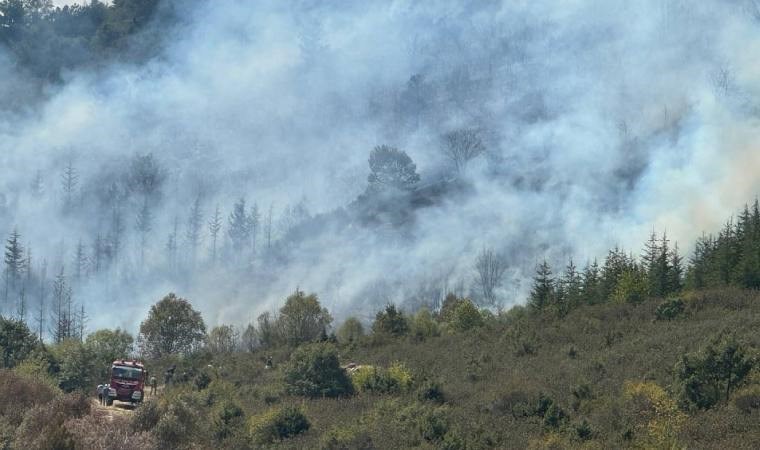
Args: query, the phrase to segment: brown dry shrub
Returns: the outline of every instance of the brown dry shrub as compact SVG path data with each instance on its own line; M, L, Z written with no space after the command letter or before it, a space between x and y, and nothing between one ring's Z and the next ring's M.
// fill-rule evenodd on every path
M119 450L124 448L147 449L159 448L155 438L150 432L136 432L131 429L128 418L116 416L110 419L105 414L90 414L79 418L67 420L64 425L66 430L71 436L75 449Z
M37 405L27 411L21 424L15 433L15 442L23 444L25 450L70 449L76 448L74 439L64 425L67 420L84 416L90 412L90 402L83 394L67 394L56 398L47 404Z
M17 374L8 370L0 370L0 414L7 422L15 427L21 423L25 412L35 406L49 402L60 393L48 385L32 378Z

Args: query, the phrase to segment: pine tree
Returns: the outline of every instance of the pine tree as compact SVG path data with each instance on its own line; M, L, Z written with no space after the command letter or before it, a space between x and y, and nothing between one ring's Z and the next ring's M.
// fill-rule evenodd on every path
M30 186L31 190L31 193L34 198L38 199L42 197L44 193L44 182L41 170L38 169L35 174L35 176L32 181Z
M582 296L582 281L572 258L570 258L564 272L560 283L562 288L563 294L564 305L567 311L571 310L579 306Z
M46 288L47 278L46 279L47 271L47 262L43 260L40 272L39 280L38 297L37 326L38 324L38 335L40 342L42 342L43 336L43 331L45 327L45 316L46 312L45 305Z
M233 252L239 254L249 242L250 237L249 220L247 214L245 198L241 198L234 204L233 209L228 219L228 235L231 241Z
M668 293L672 294L680 292L683 288L683 276L684 278L683 259L679 253L679 248L676 242L670 255L670 269L668 283Z
M208 223L209 231L212 241L212 262L216 262L217 256L217 244L219 233L221 229L222 224L222 220L219 205L216 205L214 214L211 218Z
M6 242L5 251L5 300L7 304L9 292L15 292L19 279L23 273L24 263L23 249L20 240L20 235L15 227Z
M78 186L79 179L79 175L71 160L69 160L64 169L61 178L62 189L64 194L64 211L68 213L74 205L74 195Z
M19 301L17 311L18 319L26 324L26 314L27 310L26 299L26 290L23 286L19 293Z
M77 246L75 251L74 262L74 277L77 282L81 281L85 277L87 273L87 264L88 264L85 246L80 238Z
M254 257L256 252L257 246L257 239L259 231L260 225L260 214L259 209L257 203L255 203L251 209L248 217L250 233L251 241L251 253Z
M168 267L172 270L176 270L177 266L177 256L178 244L177 240L178 232L178 220L179 219L175 218L173 230L169 235L167 239L166 247L167 257L167 261Z
M111 226L108 242L111 253L111 261L118 265L121 248L123 245L123 237L125 229L121 210L118 207L113 209L112 214Z
M587 264L583 272L582 278L581 295L587 304L595 304L600 303L604 300L601 298L600 271L597 260L595 258L591 264Z
M197 254L197 249L200 243L201 235L201 230L203 222L203 216L201 208L201 201L200 196L197 196L190 210L187 222L186 238L189 248L191 264L194 268Z
M265 223L265 227L264 231L266 239L267 245L267 251L271 251L272 238L273 204L270 204Z
M551 305L554 300L555 294L555 284L549 264L545 260L537 266L532 289L530 295L529 306L535 310L542 311Z
M69 301L71 297L68 295L70 291L68 287L63 266L54 280L52 285L53 303L53 308L51 320L52 324L51 334L55 343L60 343L64 340L69 337L69 316L67 315L69 311Z
M147 243L147 238L153 226L153 219L149 201L146 199L143 203L143 205L137 215L135 222L135 227L138 232L140 241L139 240L140 249L139 247L141 267L145 267L145 250Z

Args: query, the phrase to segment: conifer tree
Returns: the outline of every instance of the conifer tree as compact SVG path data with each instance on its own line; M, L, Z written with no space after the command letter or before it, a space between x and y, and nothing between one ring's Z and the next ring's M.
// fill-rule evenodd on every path
M135 222L135 227L139 235L139 249L141 266L144 267L145 261L145 252L148 234L152 231L153 219L149 202L145 200L142 207L138 212Z
M203 215L201 207L201 197L197 195L189 212L187 223L186 238L190 255L190 262L192 267L194 267L197 255L197 251L201 238L201 231L203 223Z
M219 205L216 205L214 214L208 222L209 232L212 242L212 262L215 262L217 258L217 244L219 233L221 229L222 224L222 220Z
M600 281L600 271L598 263L595 258L591 264L587 264L582 274L581 295L584 300L587 304L596 304L602 302L600 288L601 290Z
M249 242L250 236L249 219L247 214L245 198L240 198L234 205L231 213L228 219L228 228L227 232L231 242L233 251L238 254L246 247Z
M533 310L541 311L550 306L554 300L555 294L555 283L550 266L545 259L542 263L537 266L532 289L530 294L529 305Z

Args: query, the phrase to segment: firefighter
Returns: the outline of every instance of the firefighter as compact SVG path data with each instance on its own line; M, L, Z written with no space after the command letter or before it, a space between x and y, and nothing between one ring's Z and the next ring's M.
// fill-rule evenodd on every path
M167 385L173 381L173 377L176 367L177 366L173 365L165 371L165 385Z
M151 375L149 383L150 383L150 388L151 388L150 392L151 396L155 395L155 393L157 385L157 380L155 376L156 375Z

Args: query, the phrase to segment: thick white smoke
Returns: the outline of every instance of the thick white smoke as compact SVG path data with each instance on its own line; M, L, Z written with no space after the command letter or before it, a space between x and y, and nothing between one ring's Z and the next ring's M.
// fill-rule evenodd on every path
M398 1L363 3L218 0L182 13L191 17L160 57L143 65L116 65L97 72L75 71L39 105L0 114L0 229L7 234L16 225L38 261L49 260L49 274L70 263L77 242L89 245L107 226L109 214L62 214L61 173L69 160L78 169L82 193L102 193L134 154L152 153L167 170L167 179L150 236L145 267L139 267L132 209L125 209L125 258L118 271L77 286L74 297L88 306L91 328L121 325L133 330L153 303L169 290L189 298L211 323L245 323L275 306L296 287L316 292L337 315L373 313L383 301L403 301L439 289L472 290L474 257L486 246L507 256L510 268L498 295L504 305L523 302L533 265L544 258L561 265L572 255L580 265L617 243L635 252L653 228L665 231L685 249L704 230L711 231L759 190L757 77L760 25L753 1L640 1L426 2ZM257 261L252 268L210 267L203 263L191 274L169 276L156 269L165 263L165 244L177 218L181 230L195 196L202 195L205 222L219 203L225 222L234 202L243 195L266 212L272 204L276 223L284 208L304 200L315 218L297 241L281 241L287 261ZM340 221L337 210L348 206L366 187L368 153L375 145L390 144L405 150L416 162L425 186L449 178L439 136L462 126L483 129L488 152L469 165L464 192L436 197L431 206L414 211L415 220L401 231ZM30 89L21 76L0 63L0 93ZM45 182L42 199L33 198L29 188L38 170ZM200 259L209 254L210 240L205 231Z

